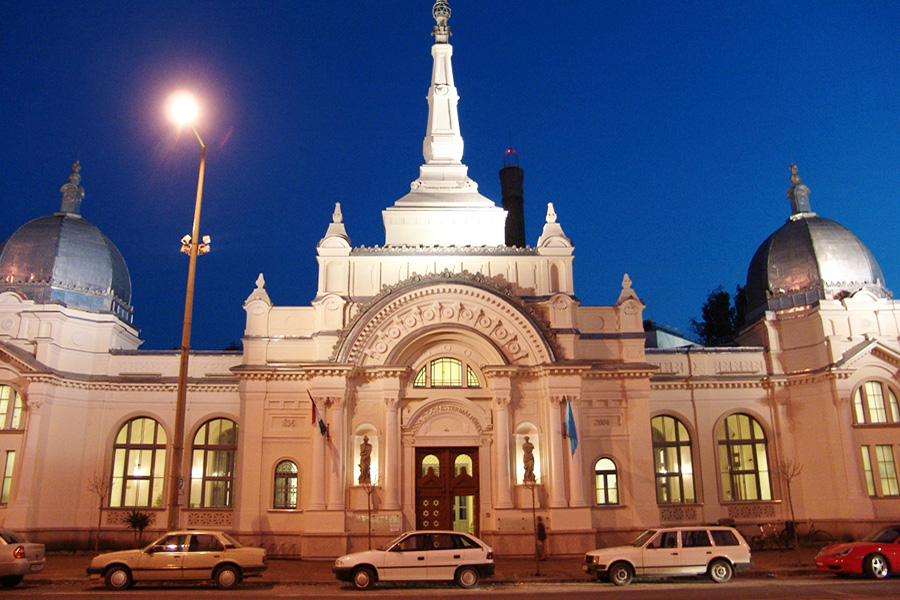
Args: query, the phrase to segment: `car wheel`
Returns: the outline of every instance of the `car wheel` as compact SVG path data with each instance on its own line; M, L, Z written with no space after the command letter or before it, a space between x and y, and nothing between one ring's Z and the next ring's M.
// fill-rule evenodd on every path
M371 589L374 585L376 580L374 571L369 567L359 567L353 570L351 580L355 588L359 590L366 590Z
M468 565L467 567L462 567L456 571L455 580L456 585L464 589L469 589L475 587L479 581L479 573L477 569Z
M105 573L105 583L108 590L124 590L130 588L133 584L131 572L127 567L121 566L113 566Z
M19 584L23 579L23 575L13 575L0 578L0 585L5 588L10 588L15 586Z
M631 566L624 562L618 562L613 564L608 573L610 582L618 586L624 586L629 584L633 577L633 570Z
M219 568L216 572L214 578L217 588L222 590L231 589L240 583L241 579L239 571L234 566L226 565Z
M732 577L733 573L733 569L731 565L727 560L718 559L709 564L708 573L712 581L716 583L727 583Z
M889 566L884 556L880 554L873 554L866 557L863 562L863 569L866 575L872 578L879 579L885 579L889 574Z

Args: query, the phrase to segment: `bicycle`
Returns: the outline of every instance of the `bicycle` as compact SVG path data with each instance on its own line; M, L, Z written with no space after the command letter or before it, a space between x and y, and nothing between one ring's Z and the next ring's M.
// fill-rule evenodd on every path
M752 537L750 541L750 545L753 550L784 550L791 547L791 540L788 539L787 529L787 525L779 531L777 524L770 523L758 524L760 533Z
M837 542L837 538L827 531L822 529L817 529L811 518L805 522L806 528L805 532L800 531L800 523L791 521L786 522L785 532L789 537L792 547L794 539L794 528L797 534L796 538L801 547L823 547Z

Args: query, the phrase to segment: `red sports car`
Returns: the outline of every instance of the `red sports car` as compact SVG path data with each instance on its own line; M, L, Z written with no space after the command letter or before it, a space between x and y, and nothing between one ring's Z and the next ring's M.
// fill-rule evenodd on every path
M893 570L900 570L900 525L894 525L876 531L860 541L831 545L823 549L814 559L818 570L842 574L864 574L870 578L883 579L888 577Z

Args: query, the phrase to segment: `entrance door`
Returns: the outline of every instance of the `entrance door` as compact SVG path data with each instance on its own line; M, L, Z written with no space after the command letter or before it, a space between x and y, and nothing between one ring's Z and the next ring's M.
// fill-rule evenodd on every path
M416 448L416 527L421 530L432 530L436 529L462 531L477 535L478 491L478 448Z

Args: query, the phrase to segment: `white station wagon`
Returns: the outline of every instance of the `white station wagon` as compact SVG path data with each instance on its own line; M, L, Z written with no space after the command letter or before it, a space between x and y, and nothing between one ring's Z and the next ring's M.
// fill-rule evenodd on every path
M454 531L415 531L405 533L390 543L386 548L359 552L339 557L335 562L333 570L339 581L351 582L358 590L370 589L376 582L419 581L453 581L459 586L466 589L474 587L480 579L494 575L493 551L491 547L472 535Z
M707 575L716 583L728 583L735 571L748 570L751 565L751 550L739 532L733 528L723 526L705 527L689 527L652 529L644 532L628 545L594 550L585 555L583 570L601 580L607 580L619 586L628 585L634 576L661 577Z

